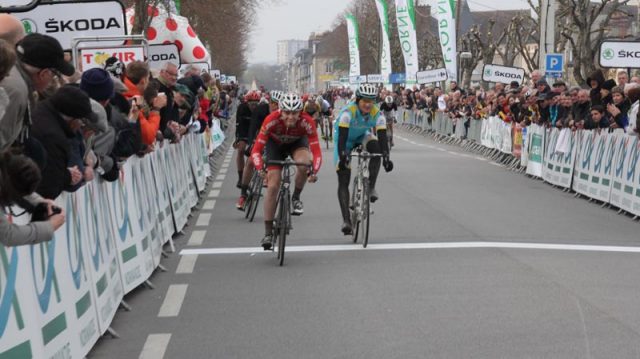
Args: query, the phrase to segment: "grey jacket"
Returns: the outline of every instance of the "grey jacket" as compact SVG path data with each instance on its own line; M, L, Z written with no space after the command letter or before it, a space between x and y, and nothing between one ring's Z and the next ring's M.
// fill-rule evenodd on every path
M49 221L34 222L24 225L18 225L10 223L5 212L4 208L0 205L0 243L5 246L10 247L15 246L35 244L51 240L53 237L54 232L53 227ZM24 198L30 202L37 203L43 199L35 193L30 196Z

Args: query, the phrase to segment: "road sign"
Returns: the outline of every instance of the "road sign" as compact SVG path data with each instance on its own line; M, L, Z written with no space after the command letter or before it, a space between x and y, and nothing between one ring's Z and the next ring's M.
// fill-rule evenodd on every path
M448 78L447 72L445 68L436 69L418 72L416 75L418 84L424 84L438 82L442 81L446 81Z
M600 51L599 62L601 67L618 68L640 68L640 42L614 41L603 41L600 47Z
M547 54L545 60L545 67L546 73L559 73L563 72L564 66L564 54Z
M483 74L482 78L484 81L491 82L507 84L512 83L510 82L515 81L522 85L523 79L524 81L525 70L521 68L501 66L500 65L486 64L483 69Z
M371 75L367 75L367 82L370 83L386 83L388 80L389 79L385 76L381 74L369 74Z

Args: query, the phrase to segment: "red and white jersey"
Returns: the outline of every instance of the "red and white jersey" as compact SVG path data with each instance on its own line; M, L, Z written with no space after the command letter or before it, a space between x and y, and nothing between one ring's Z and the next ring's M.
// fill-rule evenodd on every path
M300 116L294 127L288 128L281 116L281 111L279 110L272 113L266 117L262 125L253 147L251 155L252 160L255 166L258 170L262 169L263 165L262 153L266 144L269 139L280 145L291 144L304 137L308 138L309 145L313 158L313 171L318 174L322 161L322 153L318 137L315 121L311 116L301 111Z

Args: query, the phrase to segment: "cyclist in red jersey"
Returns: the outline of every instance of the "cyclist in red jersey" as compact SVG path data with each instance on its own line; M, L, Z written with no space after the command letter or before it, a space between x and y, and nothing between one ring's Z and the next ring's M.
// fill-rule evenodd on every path
M299 96L293 93L283 95L280 101L280 110L273 112L265 119L251 152L251 158L256 168L264 175L262 153L265 148L267 160L283 161L289 154L295 162L309 163L312 167L311 172L304 166L298 167L295 179L295 187L292 197L293 215L301 215L303 211L303 204L300 199L300 195L307 181L313 183L317 181L317 175L322 162L322 155L317 133L315 122L308 114L302 113L302 102ZM281 167L269 165L267 169L267 189L264 204L265 236L260 243L265 250L271 249L273 243L272 232L277 203L277 194L279 189L281 177Z

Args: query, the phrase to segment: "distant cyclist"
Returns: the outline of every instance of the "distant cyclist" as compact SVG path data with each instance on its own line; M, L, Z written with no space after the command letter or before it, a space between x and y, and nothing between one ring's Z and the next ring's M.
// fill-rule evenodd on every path
M242 180L245 163L245 151L248 145L248 137L251 120L254 111L261 97L257 91L251 91L244 97L244 101L239 105L236 111L236 129L235 133L236 137L232 147L236 149L236 161L238 176L238 180L236 186L240 189Z
M282 95L280 91L271 91L270 95L262 98L268 98L268 103L262 103L258 104L252 114L252 115L249 127L247 141L248 145L245 151L245 155L249 156L255 141L258 132L267 116L278 109L278 104L279 100ZM246 161L243 174L240 188L241 194L236 204L236 209L243 211L247 195L247 193L253 172L254 167L251 161Z
M301 215L304 211L300 196L306 182L315 182L322 162L322 155L314 120L307 114L302 112L302 102L299 96L293 93L287 93L280 99L279 110L272 113L265 119L251 152L251 158L256 169L262 172L263 164L263 149L266 150L266 160L285 160L287 156L291 156L294 162L308 163L313 166L310 172L306 166L298 166L295 178L295 187L292 197L293 215ZM273 243L272 232L277 203L277 198L281 177L281 167L269 165L267 169L267 189L264 204L265 236L260 243L265 250L271 249Z
M322 97L323 96L318 95L316 99L316 103L318 110L320 114L319 121L324 121L323 117L327 118L329 122L329 128L331 128L333 118L332 120L331 106L329 102ZM330 133L325 134L324 125L323 127L321 122L319 123L321 130L321 134L325 140L327 135L330 139L333 135Z
M390 172L393 168L393 164L389 157L389 150L388 146L386 120L376 104L377 90L373 84L361 84L356 91L354 102L350 102L340 113L334 125L334 161L337 165L338 185L338 197L342 216L344 221L341 230L346 235L350 235L352 231L352 225L349 210L349 185L351 177L351 170L349 164L349 155L353 148L361 144L370 153L382 154L385 171ZM369 166L370 174L370 199L373 203L379 198L375 187L380 165L380 157L375 157L370 160ZM375 129L376 138L372 129Z
M394 146L393 137L393 126L396 121L397 106L392 96L386 96L383 103L381 104L380 109L383 113L384 117L386 118L386 122L389 140L391 146Z

